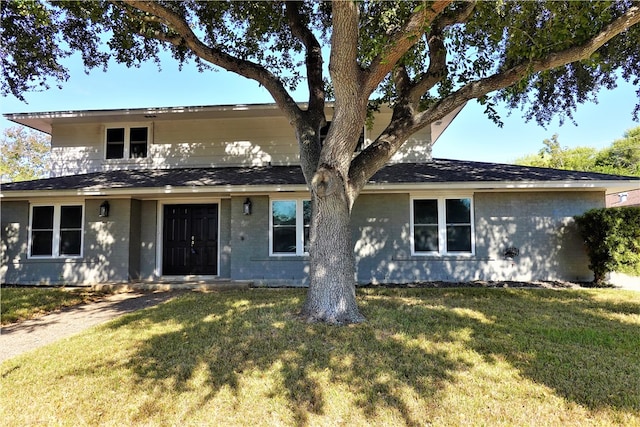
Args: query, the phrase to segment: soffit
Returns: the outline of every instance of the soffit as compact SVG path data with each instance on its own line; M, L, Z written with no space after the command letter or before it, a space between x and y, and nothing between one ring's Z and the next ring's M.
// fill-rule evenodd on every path
M51 134L53 124L76 124L163 121L211 119L270 117L284 117L283 113L276 104L235 104L235 105L163 107L120 109L90 110L14 113L4 114L4 117L11 121L45 133ZM464 106L461 106L450 114L432 124L430 128L432 144L440 136ZM387 107L381 107L380 114L385 120L390 120L392 110ZM333 103L328 103L324 113L329 121L333 115ZM306 108L306 104L300 104L301 108Z

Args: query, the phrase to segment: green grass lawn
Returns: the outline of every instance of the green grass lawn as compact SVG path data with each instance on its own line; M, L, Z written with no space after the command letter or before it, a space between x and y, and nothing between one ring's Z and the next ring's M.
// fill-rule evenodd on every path
M106 292L92 290L88 288L81 288L17 287L2 287L0 290L0 301L1 305L0 320L2 325L22 320L29 319L67 307L95 300L104 296Z
M183 294L162 305L128 315L84 333L1 364L0 418L6 426L45 425L390 425L532 425L640 425L640 293L615 290L406 289L362 289L358 291L360 305L369 322L346 327L302 323L295 318L305 290L254 290Z

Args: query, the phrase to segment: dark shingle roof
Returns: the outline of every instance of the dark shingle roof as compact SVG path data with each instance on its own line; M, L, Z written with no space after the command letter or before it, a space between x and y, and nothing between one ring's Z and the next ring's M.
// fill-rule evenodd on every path
M185 168L144 170L126 170L99 172L3 184L1 189L3 193L11 191L50 190L111 189L209 186L305 185L300 166L265 166L256 167ZM573 181L623 181L634 180L639 178L595 173L530 167L502 164L455 160L435 159L426 163L413 163L391 164L382 169L369 181L373 184L469 182L530 181L534 182Z
M50 190L120 188L136 188L208 186L247 185L275 185L304 184L304 178L299 167L284 166L274 167L239 167L217 168L187 168L165 169L125 170L99 172L4 184L1 191Z
M615 175L524 166L457 160L435 159L431 162L420 164L400 164L390 165L382 169L372 178L371 182L380 183L424 183L461 182L485 182L518 181L608 181L638 179L637 177L624 177Z

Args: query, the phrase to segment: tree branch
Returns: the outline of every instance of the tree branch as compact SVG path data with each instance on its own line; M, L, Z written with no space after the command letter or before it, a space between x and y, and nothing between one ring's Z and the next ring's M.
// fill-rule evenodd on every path
M624 14L609 24L599 33L584 43L558 52L553 52L543 58L521 63L485 78L469 83L431 107L416 116L417 123L428 123L441 118L469 100L483 96L489 93L512 85L526 76L555 68L588 58L607 42L632 26L640 23L640 6L634 5Z
M368 97L363 95L362 88L363 72L358 63L359 12L357 4L352 1L333 1L332 6L332 24L331 47L329 70L334 87L335 98L333 119L322 149L320 163L327 165L340 173L343 182L346 182L346 177L351 159L345 152L352 153L361 131L365 119Z
M258 82L269 91L276 103L288 117L292 121L300 121L301 111L282 83L275 75L265 68L253 62L234 57L216 48L206 45L195 35L186 19L160 4L153 1L124 0L120 1L110 0L115 7L122 8L123 3L133 8L151 15L157 18L179 36L184 44L196 55L204 60L222 68ZM166 41L176 44L178 39L158 32L157 40ZM146 37L151 37L147 34L142 35Z
M323 111L325 102L325 96L322 65L323 61L321 47L317 39L307 26L303 24L299 8L299 2L295 1L286 1L286 12L290 27L293 35L301 41L305 47L306 52L305 59L307 74L307 84L309 92L309 110L314 112Z
M417 105L423 95L445 77L447 72L446 59L447 54L443 38L443 32L445 28L452 25L466 22L468 20L476 6L476 1L470 1L452 14L441 14L435 19L431 30L428 35L429 57L430 57L429 66L426 72L418 78L416 82L408 93L407 98L410 104Z
M300 3L296 1L288 1L285 3L286 9L286 14L292 33L305 46L305 62L307 73L307 85L309 93L309 102L306 114L309 118L308 126L298 127L296 131L300 150L300 163L307 182L311 182L317 170L321 152L320 129L326 122L324 110L325 102L325 95L322 66L323 62L321 46L315 36L303 22L303 18L300 12Z
M524 62L485 78L467 84L424 111L409 116L394 112L394 117L389 125L373 143L359 154L352 162L349 174L350 185L359 191L380 167L384 165L406 140L407 136L429 125L433 122L442 118L463 105L468 101L485 95L489 93L512 85L528 75L558 67L588 58L607 42L632 26L640 23L640 7L633 5L626 13L615 20L593 37L581 45L572 47L561 51L552 53L543 58L531 61Z
M395 86L396 90L399 94L403 94L408 92L411 87L411 79L407 71L406 66L402 64L398 64L392 71L392 76Z
M332 78L334 84L336 96L336 101L343 98L358 95L348 86L361 83L362 72L358 64L357 58L358 52L358 10L355 2L349 1L337 1L332 3L333 26L331 38L331 50L329 67L329 71L333 73L336 69L340 74L340 79Z
M430 6L425 5L422 9L412 15L406 23L395 34L388 42L385 49L373 60L366 74L366 80L364 84L365 93L370 94L374 91L385 77L395 66L400 59L410 48L416 44L419 39L424 33L426 28L448 5L452 3L452 0L439 0L434 2Z

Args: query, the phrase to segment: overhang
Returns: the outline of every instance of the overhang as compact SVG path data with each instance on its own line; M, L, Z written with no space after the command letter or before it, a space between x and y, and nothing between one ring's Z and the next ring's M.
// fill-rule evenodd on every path
M4 114L5 118L13 122L51 135L53 124L114 123L179 120L266 117L284 117L283 113L275 103L266 103L264 104L239 104L227 105L160 107L120 109L86 110L20 113L12 113ZM431 124L431 143L435 142L462 109L464 104L443 118ZM333 103L327 103L325 112L329 120L333 114ZM392 111L387 107L381 107L380 112L390 118ZM300 108L307 109L307 103L299 103Z

